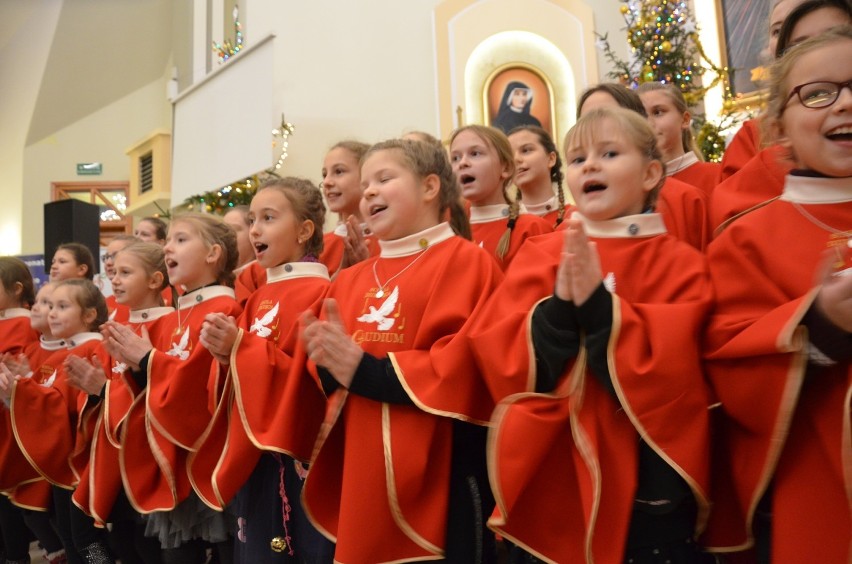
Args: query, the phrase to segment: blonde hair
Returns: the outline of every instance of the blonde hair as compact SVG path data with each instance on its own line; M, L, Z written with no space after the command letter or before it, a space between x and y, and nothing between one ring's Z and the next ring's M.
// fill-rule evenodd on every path
M635 146L647 162L658 161L662 167L662 175L657 185L649 192L644 206L651 209L655 206L659 192L665 180L665 167L656 140L656 136L647 121L636 112L622 108L602 108L591 111L582 117L567 133L564 142L564 147L567 155L578 142L586 142L593 141L600 133L600 129L603 123L608 121L615 125L627 140Z
M671 84L667 84L658 82L647 82L639 85L637 92L640 96L645 93L658 91L665 92L681 116L689 112L689 108L683 95L680 89ZM682 147L685 152L693 152L702 161L704 161L704 156L697 144L693 133L691 125L681 130L681 137Z
M96 310L96 317L87 328L90 331L97 331L100 326L108 320L109 315L104 296L90 279L68 279L57 283L54 289L54 293L59 288L65 286L73 288L72 294L74 299L80 307L83 313L90 308Z
M399 162L419 178L423 179L432 174L436 175L440 181L438 218L444 217L445 212L449 211L449 223L457 235L467 239L471 238L469 221L461 200L460 190L457 179L445 151L440 145L419 141L400 139L391 139L373 145L363 158L362 163L371 156L382 151L391 151L401 157Z
M831 29L821 34L808 39L790 49L770 67L769 99L763 131L768 137L778 137L781 131L781 118L788 102L791 86L787 84L788 77L794 66L804 55L833 43L852 39L852 25L845 24Z
M142 264L147 276L153 276L154 273L159 272L163 275L163 281L159 291L163 290L169 286L169 281L166 264L165 263L163 247L156 243L139 241L126 246L115 254L133 254Z
M287 199L299 221L310 220L314 226L313 234L304 244L304 255L317 259L323 250L323 228L326 210L321 191L310 181L302 178L292 177L284 178L275 178L268 180L261 185L258 191L269 189L279 192Z
M515 228L520 211L520 202L522 195L518 190L515 199L510 197L508 189L514 179L515 167L514 155L508 138L502 131L493 127L478 125L467 125L455 130L450 137L450 145L459 134L465 131L469 131L473 133L494 149L501 164L505 167L508 174L501 187L504 200L509 207L509 215L507 223L507 229L500 238L495 253L498 259L502 261L509 249L512 232Z
M328 152L338 148L343 148L352 154L357 162L360 162L370 147L369 144L354 140L344 140L337 143L330 148Z
M217 282L221 285L233 287L235 278L233 271L236 267L238 254L235 231L219 217L214 215L198 213L185 213L173 218L171 222L172 227L178 223L184 223L191 226L203 240L208 249L218 244L221 249L220 259L217 264Z

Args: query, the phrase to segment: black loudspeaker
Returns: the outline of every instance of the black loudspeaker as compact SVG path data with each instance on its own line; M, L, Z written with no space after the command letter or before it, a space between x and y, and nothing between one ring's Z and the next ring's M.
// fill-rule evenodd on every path
M95 274L99 272L100 267L99 222L99 206L74 199L65 199L54 202L44 204L44 246L45 270L49 272L51 261L56 248L63 243L77 242L86 246L91 252L94 258Z

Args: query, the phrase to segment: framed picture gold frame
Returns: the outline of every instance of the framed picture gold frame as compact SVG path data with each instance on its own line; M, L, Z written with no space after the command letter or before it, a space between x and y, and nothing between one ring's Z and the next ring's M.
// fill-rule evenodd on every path
M766 49L768 38L767 24L772 0L716 0L717 13L719 17L718 30L722 65L734 71L731 89L734 96L732 111L756 111L765 105L766 91L761 84L765 79L766 68L763 64L767 57Z
M484 120L485 124L497 127L507 133L515 126L528 124L539 125L549 133L554 139L558 139L556 128L555 99L552 83L541 70L527 63L515 62L497 67L484 82L482 95ZM522 90L526 90L528 95L524 98Z

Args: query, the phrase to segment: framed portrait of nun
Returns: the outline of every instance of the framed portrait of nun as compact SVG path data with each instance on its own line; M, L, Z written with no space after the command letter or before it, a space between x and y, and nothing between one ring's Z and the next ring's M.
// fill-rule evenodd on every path
M486 124L498 128L508 134L514 128L523 125L537 125L542 127L552 136L556 135L554 124L553 94L551 85L542 72L528 64L514 63L497 68L485 82L483 94L483 106L485 110Z

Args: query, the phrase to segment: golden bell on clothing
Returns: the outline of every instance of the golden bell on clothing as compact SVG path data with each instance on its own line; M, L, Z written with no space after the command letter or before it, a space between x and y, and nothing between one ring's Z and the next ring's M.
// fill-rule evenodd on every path
M281 553L287 549L287 544L285 538L280 536L275 536L270 542L270 547L274 552Z

